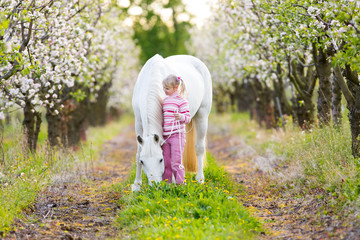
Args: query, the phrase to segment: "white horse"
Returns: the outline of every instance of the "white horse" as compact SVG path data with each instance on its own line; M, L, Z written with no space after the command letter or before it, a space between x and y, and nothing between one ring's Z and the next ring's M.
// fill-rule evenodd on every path
M183 163L186 171L195 172L197 162L197 173L196 180L199 182L204 182L203 166L205 155L205 139L208 126L208 117L211 109L212 101L212 85L210 73L205 64L195 57L187 55L177 55L164 58L157 54L148 60L140 71L133 93L132 103L135 116L135 128L138 145L136 157L137 168L135 181L132 187L132 191L138 191L142 183L141 174L143 168L151 186L153 182L161 182L164 171L164 164L161 144L164 140L162 134L163 133L162 126L163 121L162 108L162 100L165 96L162 85L162 80L171 73L181 77L186 85L188 101L192 120L187 129L186 143L183 158ZM196 142L194 145L194 137L196 134Z

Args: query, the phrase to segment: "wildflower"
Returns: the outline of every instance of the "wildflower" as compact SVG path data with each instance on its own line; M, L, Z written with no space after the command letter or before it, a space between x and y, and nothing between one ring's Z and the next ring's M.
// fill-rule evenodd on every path
M173 221L176 221L177 218L175 217L174 216Z
M204 219L206 220L204 221L208 221L209 219L209 217L208 217Z
M150 210L148 209L146 209L145 212L150 212Z

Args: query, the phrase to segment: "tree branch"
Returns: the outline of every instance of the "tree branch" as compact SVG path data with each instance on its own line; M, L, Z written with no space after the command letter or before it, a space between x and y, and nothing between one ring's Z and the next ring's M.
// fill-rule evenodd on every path
M304 63L299 59L297 54L296 53L296 58L298 62L299 63L303 66L301 67L310 67L315 66L315 63L306 64Z
M295 78L292 74L293 70L291 64L292 66L292 62L289 58L289 55L288 57L288 61L287 59L288 65L288 75L290 80L293 84L299 95L303 98L305 97L303 93L301 88L297 85L299 84L297 83Z
M305 83L302 82L300 78L296 69L296 65L294 64L297 64L293 61L291 62L292 72L292 76L294 77L294 81L296 81L298 85L301 89L305 89L306 85L305 87Z
M25 34L22 34L23 40L23 42L19 50L19 53L22 53L27 46L30 40L32 32L33 22L33 18L30 22L29 29L26 37ZM12 67L5 75L1 76L0 77L0 84L2 84L2 81L8 79L18 71L17 67L19 64L19 63L15 58L15 60Z
M314 67L312 67L308 69L307 79L310 79L310 83L308 89L305 91L309 94L313 94L312 93L314 90L316 83L317 78L316 75L316 71L314 71Z
M334 66L333 70L335 77L335 78L339 85L341 89L348 104L348 105L352 105L354 103L355 99L348 87L341 72L341 70L339 66L337 65L338 66Z
M66 19L66 21L68 21L78 14L85 9L88 5L89 4L86 4L75 13L73 15Z

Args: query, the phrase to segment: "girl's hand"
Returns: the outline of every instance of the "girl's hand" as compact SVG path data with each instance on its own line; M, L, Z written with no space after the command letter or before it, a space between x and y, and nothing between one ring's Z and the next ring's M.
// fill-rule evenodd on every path
M181 115L179 113L175 113L173 114L176 120L181 120Z

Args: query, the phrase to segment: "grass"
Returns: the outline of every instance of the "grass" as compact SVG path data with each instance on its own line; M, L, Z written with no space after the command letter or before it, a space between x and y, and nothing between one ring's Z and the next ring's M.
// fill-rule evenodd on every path
M285 185L293 189L294 192L301 190L309 194L316 188L325 195L321 197L330 196L335 207L340 209L346 206L350 206L355 209L359 209L360 191L360 160L352 156L351 149L351 133L346 111L344 114L342 127L336 129L332 126L318 127L314 127L309 131L304 131L292 124L289 118L286 127L286 131L268 130L262 129L254 122L249 120L247 113L227 114L215 117L217 122L222 122L226 121L228 125L232 130L233 134L238 135L244 138L245 142L254 147L260 154L265 152L269 149L278 156L282 156L283 162L278 163L281 166L287 166L287 168L276 170L283 176L285 171L293 170L299 172L295 173L287 173L295 177L284 179L276 179L276 181L285 181ZM290 166L298 166L293 168Z
M72 151L59 148L51 149L46 145L46 126L44 125L40 134L39 147L36 154L32 154L27 151L20 125L16 126L8 126L4 132L4 137L1 142L0 151L2 161L0 167L0 235L4 235L8 231L12 230L12 224L15 218L21 218L22 210L34 202L38 192L45 188L51 182L51 178L56 174L67 169L71 169L75 164L88 161L97 158L98 155L104 142L116 136L124 127L129 125L132 120L130 117L123 117L120 121L110 123L104 127L90 128L87 134L88 138L86 142L82 143L79 151Z
M186 174L187 184L183 185L168 184L163 182L152 187L144 183L139 193L132 193L130 189L130 179L133 180L135 176L135 170L127 182L113 185L112 191L124 192L123 196L120 200L122 210L118 213L117 226L122 229L123 234L127 237L133 239L254 239L263 231L262 226L258 220L251 216L249 212L238 202L234 196L240 186L234 183L224 169L219 167L211 156L208 156L207 166L204 171L206 182L202 184L197 183L194 179L194 175ZM147 182L143 174L143 183Z

